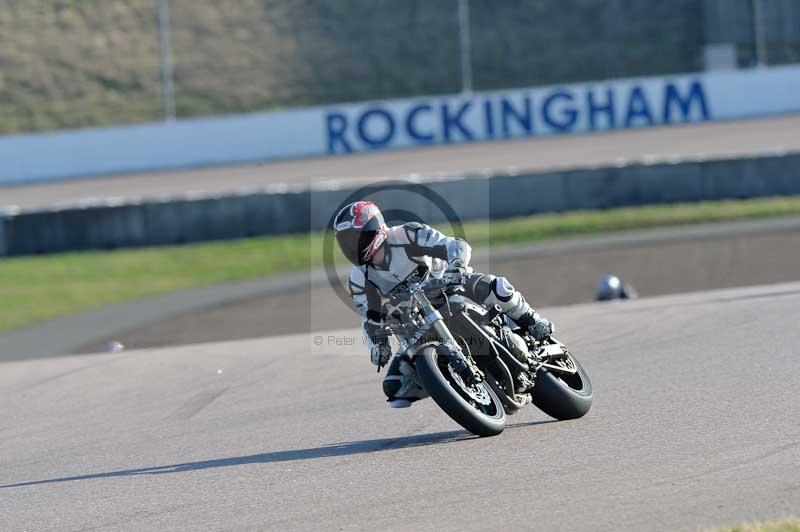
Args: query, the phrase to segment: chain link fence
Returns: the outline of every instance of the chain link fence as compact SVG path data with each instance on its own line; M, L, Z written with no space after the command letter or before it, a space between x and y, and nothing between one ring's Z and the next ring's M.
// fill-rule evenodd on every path
M733 50L732 68L800 62L800 2L793 0L673 0L666 2L631 0L443 0L438 2L378 0L25 0L0 0L0 33L4 36L0 54L0 134L159 120L174 115L181 118L350 101L460 92L465 88L488 90L634 76L700 71L708 66L707 48L721 44Z

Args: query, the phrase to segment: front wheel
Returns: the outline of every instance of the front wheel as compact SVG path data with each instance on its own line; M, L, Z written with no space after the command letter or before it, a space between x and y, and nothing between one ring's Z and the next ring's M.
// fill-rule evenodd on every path
M417 374L425 388L440 408L455 421L469 431L481 437L498 435L505 429L506 417L502 404L493 390L485 382L471 386L466 385L449 364L445 356L440 356L435 347L428 347L414 357Z
M592 386L588 376L583 368L572 355L568 354L570 362L574 363L577 371L572 374L542 368L537 374L532 394L532 400L533 404L550 416L559 420L575 419L584 416L590 409L593 397Z

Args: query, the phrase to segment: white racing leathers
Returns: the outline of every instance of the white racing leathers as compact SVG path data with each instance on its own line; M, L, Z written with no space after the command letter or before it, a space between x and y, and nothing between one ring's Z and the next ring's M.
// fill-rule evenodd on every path
M356 308L363 319L364 333L367 344L370 350L378 339L384 317L381 312L384 303L393 289L402 283L419 281L430 271L434 276L442 273L448 266L457 263L468 267L471 257L471 247L464 240L446 236L432 227L415 222L389 228L385 242L386 258L382 266L365 265L354 267L349 278L349 290ZM499 305L506 315L522 326L529 326L540 318L504 277L476 273L468 275L465 283L466 295L475 302L488 306ZM412 368L399 356L395 356L387 371L383 386L389 400L400 399L411 401L424 397L424 393L415 381Z

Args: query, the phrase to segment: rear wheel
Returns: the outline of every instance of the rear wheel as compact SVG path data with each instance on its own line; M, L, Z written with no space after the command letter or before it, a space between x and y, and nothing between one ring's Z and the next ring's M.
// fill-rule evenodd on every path
M532 400L533 404L550 416L559 420L575 419L584 416L591 407L593 397L592 386L588 376L583 368L572 355L568 354L569 359L576 369L576 373L572 374L542 368L537 374L536 381L532 394Z
M477 385L467 385L449 364L446 358L440 355L434 347L428 347L414 358L417 373L425 388L440 408L464 428L479 436L493 436L501 433L505 427L506 415L500 400L490 386L484 382Z

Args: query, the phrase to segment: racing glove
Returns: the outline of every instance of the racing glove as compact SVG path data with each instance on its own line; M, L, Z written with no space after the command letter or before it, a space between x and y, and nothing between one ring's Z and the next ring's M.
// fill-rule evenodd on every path
M388 344L388 340L384 343L382 342L374 344L371 348L370 353L371 363L379 367L383 367L391 360L392 353L391 347Z
M457 259L450 263L444 273L443 277L453 284L461 284L464 280L466 273L467 269L461 260Z
M372 363L380 368L388 363L392 355L392 350L389 341L389 335L382 324L369 320L364 323L364 331L370 350L370 358Z

